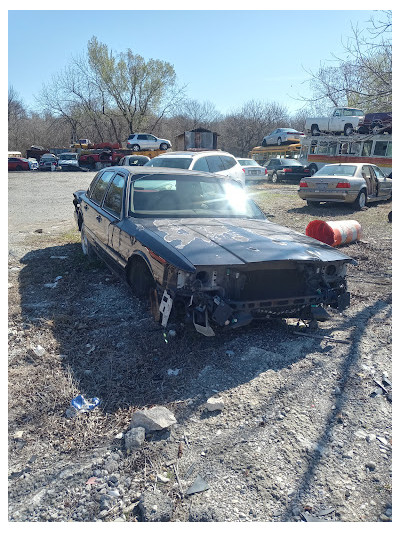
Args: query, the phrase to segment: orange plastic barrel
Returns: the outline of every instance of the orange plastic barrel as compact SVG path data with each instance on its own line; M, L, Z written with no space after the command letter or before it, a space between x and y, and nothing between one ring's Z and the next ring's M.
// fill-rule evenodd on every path
M356 220L330 221L314 220L309 223L306 229L306 235L332 246L350 243L361 239L361 226Z

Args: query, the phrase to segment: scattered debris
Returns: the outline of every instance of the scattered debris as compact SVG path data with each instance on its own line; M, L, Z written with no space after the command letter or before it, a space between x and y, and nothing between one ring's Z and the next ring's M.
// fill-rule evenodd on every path
M131 423L131 428L140 427L144 428L146 432L159 431L169 427L177 422L175 417L171 411L162 406L155 406L149 409L139 410L134 412Z
M134 427L128 431L125 435L125 449L130 450L136 448L140 448L143 443L145 439L145 427Z
M194 482L193 482L187 490L185 495L188 496L196 493L203 492L210 489L210 488L207 482L199 475L198 475Z
M21 439L23 435L24 432L22 431L16 431L13 436L14 439Z
M224 406L224 402L222 398L220 397L213 397L208 399L205 405L205 409L210 412L216 411L219 410L223 410Z
M297 331L293 331L293 334L301 336L316 338L342 344L351 344L351 342L347 340L337 339L334 338L329 336L321 335L310 334Z
M36 345L38 346L31 346L31 348L35 355L36 355L39 357L41 357L45 355L46 351L41 345Z
M100 402L99 398L95 397L90 400L86 400L83 395L79 395L71 401L71 406L67 409L65 414L67 418L72 418L81 412L87 412L93 410L97 406L98 406Z

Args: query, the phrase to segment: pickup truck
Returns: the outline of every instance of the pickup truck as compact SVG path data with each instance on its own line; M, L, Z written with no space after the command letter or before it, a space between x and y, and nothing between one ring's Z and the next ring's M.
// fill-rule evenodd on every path
M330 132L339 133L343 133L347 136L358 130L359 125L364 121L364 112L359 109L344 107L337 107L332 109L331 114L325 117L319 117L307 118L305 124L305 130L313 135L318 135L322 132L326 133Z

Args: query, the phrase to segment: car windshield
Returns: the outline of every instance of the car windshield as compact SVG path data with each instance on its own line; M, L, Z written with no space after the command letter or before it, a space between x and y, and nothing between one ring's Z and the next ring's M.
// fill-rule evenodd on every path
M237 159L240 165L245 166L259 166L259 165L255 160L251 159Z
M362 110L356 109L344 109L343 115L346 116L364 116L364 112Z
M192 157L157 157L147 162L144 166L159 167L173 168L188 169L192 161Z
M298 133L298 131L294 129L288 128L282 130L285 132L290 133Z
M235 182L213 178L184 175L175 176L167 175L144 175L131 182L130 195L130 205L129 210L130 216L141 216L152 217L156 216L175 217L217 217L266 218L255 204L248 199L241 185Z
M313 177L324 176L352 176L355 174L357 167L352 165L327 165L314 174Z
M65 160L77 160L78 154L72 153L67 153L63 154L60 154L59 157L60 159Z

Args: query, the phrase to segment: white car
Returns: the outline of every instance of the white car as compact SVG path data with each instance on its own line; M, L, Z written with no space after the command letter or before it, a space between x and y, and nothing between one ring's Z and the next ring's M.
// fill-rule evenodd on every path
M67 153L63 153L58 155L59 159L58 164L61 168L74 166L79 167L79 163L78 161L79 157L78 153L69 152Z
M171 142L166 139L160 139L153 135L145 133L134 133L129 135L127 142L127 148L134 151L149 150L166 150L171 147Z
M146 156L142 155L129 155L122 158L121 158L118 164L121 166L142 166L147 162L151 159L150 158Z
M278 128L268 135L263 138L262 142L262 146L273 145L277 145L279 146L286 143L299 143L301 138L305 137L304 133L291 128Z
M242 167L245 174L245 178L246 182L249 181L262 179L266 179L268 172L266 168L260 165L254 160L250 158L237 158L237 160Z
M199 152L183 151L181 152L170 152L156 157L147 162L144 166L159 167L176 168L208 172L229 177L239 182L244 186L245 184L245 174L242 167L234 156L226 152L220 151L205 151Z

